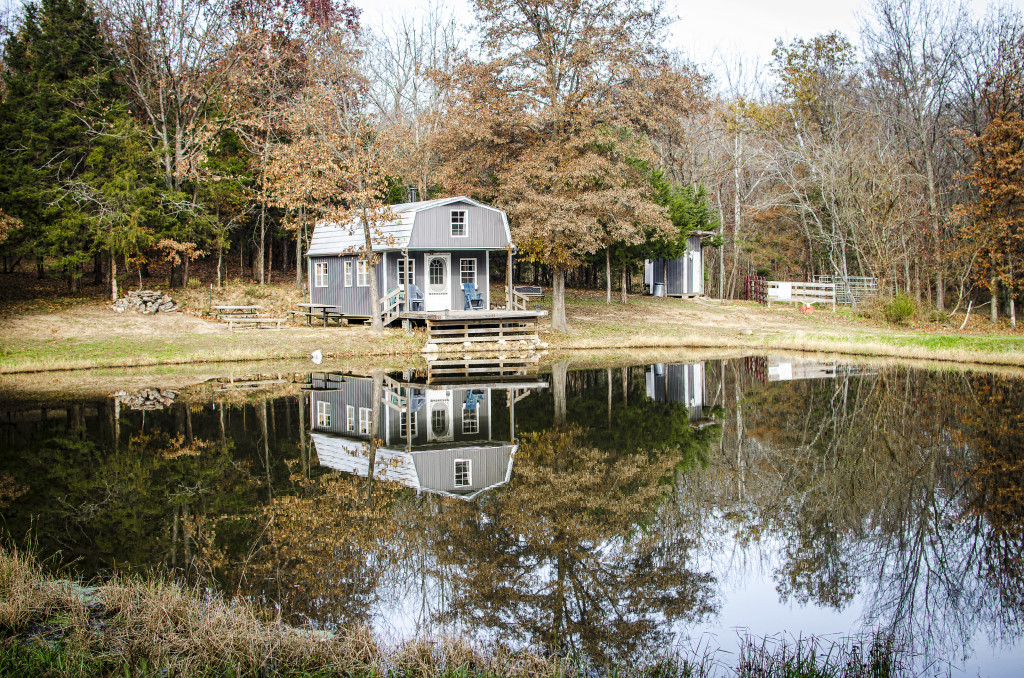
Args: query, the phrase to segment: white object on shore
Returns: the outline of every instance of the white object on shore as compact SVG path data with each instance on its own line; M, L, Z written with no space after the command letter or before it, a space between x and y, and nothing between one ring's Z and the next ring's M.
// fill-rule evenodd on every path
M323 357L322 351L318 349L314 351L311 355L311 359L313 363L318 365L322 363Z

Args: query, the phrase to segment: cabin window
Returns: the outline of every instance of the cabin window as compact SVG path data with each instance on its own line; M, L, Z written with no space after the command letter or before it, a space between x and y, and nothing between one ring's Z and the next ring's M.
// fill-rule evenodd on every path
M406 282L405 269L405 260L403 256L398 259L398 264L397 268L398 272L398 286L404 286L408 282L409 285L414 284L415 272L415 260L411 259L408 260L409 268L409 276Z
M466 487L470 486L472 482L471 475L471 460L465 459L456 459L454 462L454 483L455 487Z
M445 264L443 260L436 258L431 260L429 267L429 279L430 285L443 285L445 282Z
M434 435L440 437L445 436L448 432L447 411L442 408L438 408L431 411L431 428Z
M460 264L461 284L473 284L476 288L476 266L477 262L475 258L473 259L461 259Z
M359 408L359 434L370 434L371 420L371 410L368 408Z
M405 415L400 416L400 438L407 438L410 434L408 429L411 428L411 437L416 437L418 428L417 424L418 417L418 413L410 413L408 421L411 426L407 427L407 419Z
M369 283L368 262L364 260L359 260L357 267L357 286L362 287L367 287Z
M331 403L326 401L317 401L316 414L317 422L317 426L328 428L331 424Z
M479 408L475 408L471 409L464 409L462 417L462 426L464 434L476 434L479 430Z
M346 406L346 429L349 431L355 431L355 408L352 406Z
M351 287L353 284L353 263L350 259L344 262L344 287Z
M328 286L328 266L326 262L319 262L315 264L314 278L315 276L315 286L319 288L326 287Z
M464 210L452 210L450 214L451 224L451 233L452 237L463 237L467 236L467 212Z

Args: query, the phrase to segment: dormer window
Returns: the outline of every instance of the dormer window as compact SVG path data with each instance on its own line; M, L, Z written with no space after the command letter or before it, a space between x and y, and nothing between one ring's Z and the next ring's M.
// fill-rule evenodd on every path
M451 224L451 237L467 237L467 210L452 210L450 214Z

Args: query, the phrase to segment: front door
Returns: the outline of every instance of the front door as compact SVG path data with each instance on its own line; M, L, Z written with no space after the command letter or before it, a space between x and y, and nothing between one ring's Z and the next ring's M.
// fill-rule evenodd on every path
M425 311L439 311L451 309L450 272L450 254L427 254L425 258L426 282L424 305Z

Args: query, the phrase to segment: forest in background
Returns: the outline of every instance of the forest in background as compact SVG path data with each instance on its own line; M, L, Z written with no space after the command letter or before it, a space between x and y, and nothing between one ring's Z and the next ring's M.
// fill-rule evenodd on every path
M414 187L420 197L466 194L507 210L519 257L554 290L553 328L564 329L564 285L621 287L622 299L643 258L679 254L691 230L718 230L706 262L709 294L732 299L743 293L743 277L756 273L783 280L872 275L885 295L906 294L940 311L987 303L993 321L1001 310L1012 315L1024 285L1024 22L1018 10L994 6L977 18L962 5L934 0L872 0L859 37L833 33L780 42L767 65L724 59L715 72L663 47L673 25L660 0L640 4L599 0L471 0L475 21L465 28L441 5L376 29L361 25L359 9L340 0L43 0L5 18L0 98L0 252L4 274L30 266L77 289L86 274L118 293L118 283L142 282L152 264L170 265L170 284L188 285L192 261L216 259L219 284L225 256L239 257L255 281L265 283L273 269L303 281L302 253L317 219L360 220L370 243L374 230Z

